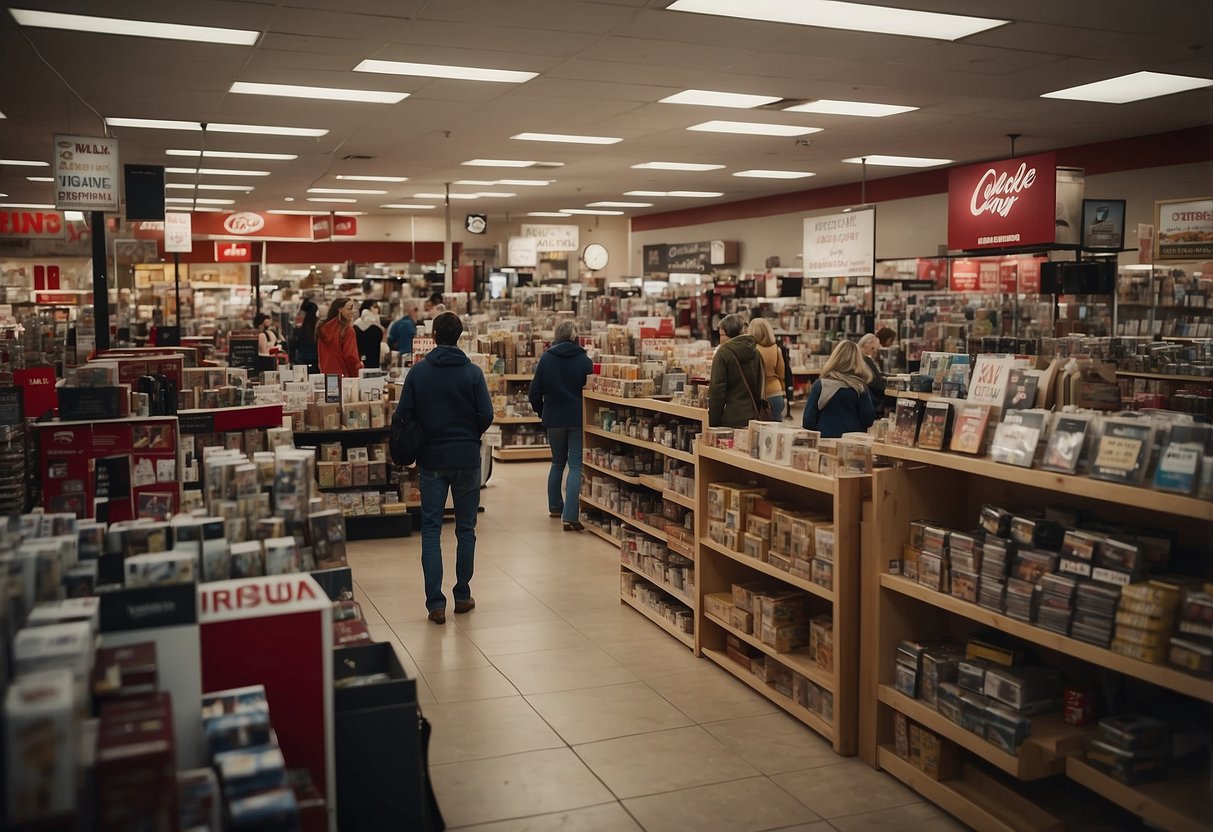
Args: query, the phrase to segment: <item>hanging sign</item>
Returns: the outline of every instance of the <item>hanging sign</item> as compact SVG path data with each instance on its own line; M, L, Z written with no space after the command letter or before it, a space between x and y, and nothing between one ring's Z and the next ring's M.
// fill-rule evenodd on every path
M522 238L535 238L537 251L579 251L579 228L575 225L538 225L522 224L521 229Z
M164 226L165 242L164 251L171 253L192 252L192 235L191 214L182 212L165 213Z
M235 262L252 262L252 244L248 242L223 242L215 241L214 246L216 263Z
M1173 200L1155 202L1154 260L1180 260L1203 259L1213 257L1213 198Z
M63 213L55 211L18 210L0 210L0 238L19 239L64 240L66 235L66 225Z
M949 175L948 198L948 249L963 251L1049 244L1056 242L1057 194L1056 160L1054 152L952 169Z
M334 236L357 236L357 217L349 216L333 215L332 222L333 232Z
M714 266L738 264L739 260L739 244L735 241L714 240L686 243L649 245L643 247L643 271L647 274L668 274L672 273L699 274L710 272Z
M977 260L954 260L951 264L949 283L950 290L956 292L975 292L980 290L980 270Z
M119 208L119 184L121 180L118 153L118 140L111 138L54 134L53 166L55 183L55 208L61 210L80 210L118 212Z
M533 237L515 237L511 236L508 241L507 254L507 265L513 267L533 268L538 266L538 254L537 239Z
M867 208L836 214L812 217L804 219L803 260L805 278L852 277L872 277L875 273L875 208Z

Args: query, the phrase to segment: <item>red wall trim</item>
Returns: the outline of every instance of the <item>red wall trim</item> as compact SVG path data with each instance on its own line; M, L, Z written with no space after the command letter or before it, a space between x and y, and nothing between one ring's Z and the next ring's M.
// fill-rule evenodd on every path
M350 261L363 264L376 262L405 263L415 260L419 262L435 262L443 258L443 242L412 242L342 241L299 242L267 241L253 243L252 262L261 263L261 245L266 247L266 263L278 264L344 263ZM207 240L194 240L194 251L181 254L181 263L214 264L214 242ZM453 243L453 257L457 262L460 255L461 243ZM171 255L165 255L162 241L159 245L161 255L166 261L171 260Z
M1213 124L1152 135L1075 146L1056 150L1058 165L1081 167L1090 175L1137 169L1213 161ZM636 232L778 215L858 204L861 200L861 183L844 184L694 208L638 216L631 219L631 231ZM867 201L875 203L947 192L949 167L868 181Z

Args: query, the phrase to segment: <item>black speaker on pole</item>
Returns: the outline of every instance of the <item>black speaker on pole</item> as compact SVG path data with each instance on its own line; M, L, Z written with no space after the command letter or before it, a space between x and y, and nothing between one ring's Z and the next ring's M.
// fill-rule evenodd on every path
M141 220L154 221L163 221L165 217L165 170L164 166L134 165L124 165L124 179L126 203L126 220L131 221Z

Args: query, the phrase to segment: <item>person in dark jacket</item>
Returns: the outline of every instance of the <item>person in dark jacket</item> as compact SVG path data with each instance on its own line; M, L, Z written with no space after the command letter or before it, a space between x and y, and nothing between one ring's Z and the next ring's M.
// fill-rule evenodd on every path
M851 341L842 341L834 349L823 369L821 377L814 383L810 391L803 418L803 428L820 431L822 438L837 438L848 432L864 432L875 420L875 414L868 387L871 377L858 345Z
M372 300L368 299L362 302L359 317L353 323L361 360L365 368L379 369L380 365L381 351L385 338L385 332L380 318L378 303Z
M753 336L742 334L746 324L740 315L730 313L720 321L720 344L715 353L712 364L709 388L709 426L742 428L751 420L757 418L757 401L763 397L765 370Z
M863 355L865 364L871 374L872 378L868 385L869 393L872 399L877 418L881 417L885 411L886 405L886 389L887 383L876 361L882 344L877 334L869 333L859 338L858 345Z
M481 471L481 437L493 422L493 406L484 375L456 345L464 327L457 315L446 311L432 322L436 347L407 373L397 414L406 421L417 419L425 437L416 462L420 471L422 559L427 607L430 621L444 625L446 618L446 598L442 591L443 568L441 538L444 508L449 491L454 505L456 541L456 582L452 590L457 614L469 612L476 606L469 586L473 574Z
M293 347L291 351L291 359L293 364L306 365L309 369L309 373L319 373L316 340L316 328L318 317L318 306L309 299L301 303L299 312L300 316L293 335Z
M416 335L417 330L418 310L416 300L405 300L402 316L391 325L388 331L387 340L389 349L403 355L412 353L413 340Z
M540 358L529 389L529 399L547 434L552 456L547 488L550 517L561 517L564 531L582 531L583 527L579 520L579 495L581 483L582 453L582 390L587 376L593 372L593 364L583 347L578 344L576 326L572 320L564 320L557 325L553 344ZM560 490L567 464L568 475L563 498Z

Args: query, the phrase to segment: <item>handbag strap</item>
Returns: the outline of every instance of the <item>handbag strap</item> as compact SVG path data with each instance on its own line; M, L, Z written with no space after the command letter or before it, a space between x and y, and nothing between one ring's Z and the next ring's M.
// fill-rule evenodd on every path
M751 387L748 382L748 379L744 376L744 371L736 354L731 351L730 352L737 366L741 377L753 404L756 414L759 410L757 400L754 395Z

